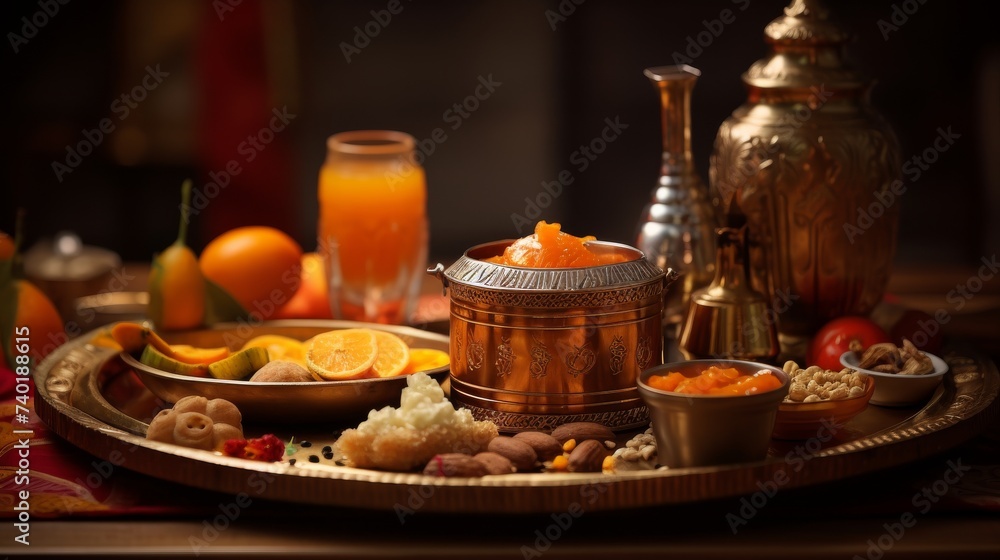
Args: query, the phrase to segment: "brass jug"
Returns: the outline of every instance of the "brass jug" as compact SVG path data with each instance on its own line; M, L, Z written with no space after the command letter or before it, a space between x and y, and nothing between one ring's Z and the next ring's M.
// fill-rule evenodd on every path
M644 72L658 90L661 104L662 161L658 183L643 211L639 224L636 247L661 269L671 269L679 273L678 286L668 294L664 306L664 324L667 328L665 334L672 338L683 320L692 292L712 282L715 263L715 235L716 219L704 184L694 165L691 147L690 111L692 91L701 71L686 65L647 68Z
M754 63L741 77L748 90L748 101L720 126L710 161L710 188L718 216L737 208L748 222L752 283L757 290L784 304L778 318L778 333L800 338L814 332L823 322L840 315L869 313L883 297L896 247L899 208L891 189L902 186L898 142L893 132L869 105L870 84L843 64L843 47L850 34L829 20L827 11L816 0L796 0L765 28L766 42L772 47L768 57Z
M730 227L717 229L717 260L715 277L711 285L693 292L679 342L680 351L688 360L726 358L773 363L779 354L779 349L773 311L768 299L749 285L746 243L747 225L738 228Z

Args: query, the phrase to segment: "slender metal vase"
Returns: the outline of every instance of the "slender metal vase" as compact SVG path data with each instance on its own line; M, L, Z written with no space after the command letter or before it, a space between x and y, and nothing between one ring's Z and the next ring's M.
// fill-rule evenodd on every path
M704 184L694 167L691 149L690 112L692 90L700 73L697 69L685 65L648 68L644 72L657 88L660 95L662 124L662 164L657 187L653 190L651 200L644 209L639 225L637 247L652 262L664 270L671 269L679 274L678 281L664 303L665 334L670 335L682 321L692 292L712 282L715 264L715 216Z

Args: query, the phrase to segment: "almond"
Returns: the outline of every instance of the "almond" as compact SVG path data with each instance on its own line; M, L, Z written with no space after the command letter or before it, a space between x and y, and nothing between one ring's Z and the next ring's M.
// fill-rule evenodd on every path
M437 454L428 462L423 471L425 475L441 477L479 477L490 474L485 464L473 458L472 456L460 453Z
M615 435L613 431L604 425L592 422L573 422L561 425L554 429L551 434L559 443L564 443L570 439L574 439L578 442L592 439L602 441L615 441Z
M609 455L609 451L602 441L594 439L588 439L578 444L569 455L568 462L568 469L572 472L602 472L604 459Z
M526 442L506 436L499 436L490 441L488 447L488 451L494 452L510 460L518 472L525 472L534 470L537 459L537 455L534 449Z
M497 453L489 451L485 451L479 453L474 456L475 460L481 462L486 468L490 474L495 475L509 474L515 471L515 467L509 459Z
M561 444L557 439L546 433L534 431L516 433L512 438L523 441L533 448L539 460L544 461L549 461L557 456L562 454L563 448Z

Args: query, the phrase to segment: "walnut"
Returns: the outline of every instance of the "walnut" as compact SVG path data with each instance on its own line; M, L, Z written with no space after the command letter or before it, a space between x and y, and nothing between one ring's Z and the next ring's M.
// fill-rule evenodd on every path
M876 370L876 366L888 364L898 366L901 362L899 349L892 343L878 343L870 346L862 355L858 366L863 369L869 369Z
M904 344L902 354L908 355L899 374L904 375L924 375L934 372L934 367L932 361L928 356L920 351L908 340L904 338L903 343Z

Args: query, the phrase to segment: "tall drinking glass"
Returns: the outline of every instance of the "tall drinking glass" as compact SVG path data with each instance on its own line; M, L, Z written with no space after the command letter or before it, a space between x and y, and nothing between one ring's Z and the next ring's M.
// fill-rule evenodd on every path
M318 228L319 251L323 255L329 284L332 313L335 318L391 324L404 324L413 313L426 267L428 237L426 211L426 185L424 171L415 159L415 139L410 135L397 131L365 130L339 133L329 137L327 158L320 172L318 194L320 209Z

